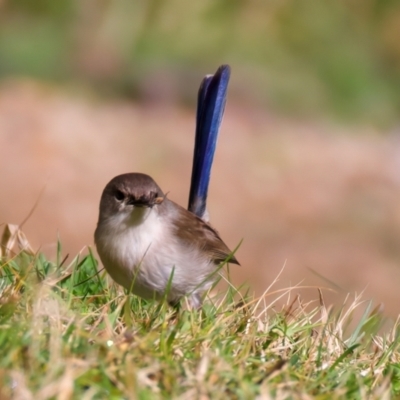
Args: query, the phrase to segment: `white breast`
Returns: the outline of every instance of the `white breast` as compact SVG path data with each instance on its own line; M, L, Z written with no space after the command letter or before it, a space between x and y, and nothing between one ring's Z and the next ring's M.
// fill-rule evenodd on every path
M216 267L193 245L184 246L173 234L170 224L158 214L155 209L141 208L136 208L131 214L121 213L109 220L106 225L97 227L95 238L98 252L105 267L114 280L134 293L145 298L162 297L168 285L169 289L168 299L172 301L192 292L201 292L211 285L209 275Z

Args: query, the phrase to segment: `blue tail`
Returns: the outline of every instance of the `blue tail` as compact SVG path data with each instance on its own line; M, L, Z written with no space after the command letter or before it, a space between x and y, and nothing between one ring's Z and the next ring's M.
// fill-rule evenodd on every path
M224 111L226 101L227 89L230 76L230 67L227 65L221 65L215 74L206 76L203 80L199 90L198 98L194 154L188 210L195 214L201 218L205 217L206 205L211 169L215 151L218 134Z

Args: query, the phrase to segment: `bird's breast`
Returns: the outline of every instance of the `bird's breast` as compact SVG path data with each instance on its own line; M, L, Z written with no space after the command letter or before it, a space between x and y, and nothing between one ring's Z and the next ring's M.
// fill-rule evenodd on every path
M150 210L140 223L130 223L129 219L120 220L114 219L107 221L107 225L99 227L96 233L96 245L101 248L100 252L108 254L111 259L125 268L131 269L137 264L144 260L146 255L152 253L155 246L164 238L166 230L162 222L156 213Z
M170 221L164 219L153 210L149 210L148 214L141 223L130 224L126 221L114 221L106 227L98 226L95 236L97 249L104 266L115 281L128 289L133 289L134 293L146 298L153 297L155 293L163 293L168 285L172 282L171 290L180 296L193 289L206 280L208 275L216 267L203 254L194 243L183 243L181 239L175 235Z

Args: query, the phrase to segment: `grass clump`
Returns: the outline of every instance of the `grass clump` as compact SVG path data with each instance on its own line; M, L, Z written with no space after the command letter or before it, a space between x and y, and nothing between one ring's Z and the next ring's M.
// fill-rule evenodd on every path
M68 262L59 255L54 262L27 249L12 255L3 251L0 274L0 398L41 399L197 399L254 399L304 399L377 399L397 397L400 393L399 327L397 322L384 334L377 333L382 321L380 314L367 305L361 318L352 329L348 327L357 308L363 307L358 298L336 311L325 307L321 296L318 306L304 305L298 297L279 311L272 310L270 297L266 295L259 299L241 298L232 286L222 295L207 299L202 311L175 310L163 303L149 302L123 292L108 280L104 271L98 274L97 261L91 251Z

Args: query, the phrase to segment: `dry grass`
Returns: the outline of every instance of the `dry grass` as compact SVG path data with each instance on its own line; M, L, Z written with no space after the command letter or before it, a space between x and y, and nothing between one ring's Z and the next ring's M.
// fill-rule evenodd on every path
M12 235L3 235L0 284L0 398L31 399L134 399L163 398L186 399L309 398L328 399L379 399L395 397L400 393L399 379L398 321L382 334L377 333L383 322L379 310L373 310L357 296L335 311L325 305L321 294L317 304L303 304L300 298L290 299L290 288L284 295L288 303L278 312L273 309L275 296L272 287L259 299L243 298L231 285L225 293L209 298L201 312L176 311L164 304L144 301L122 292L107 280L104 272L97 273L97 262L91 253L77 256L71 263L63 259L60 244L57 261L52 262L28 250L4 253L4 248L10 245ZM353 314L360 308L364 310L361 318L354 325ZM28 242L19 240L22 247Z

